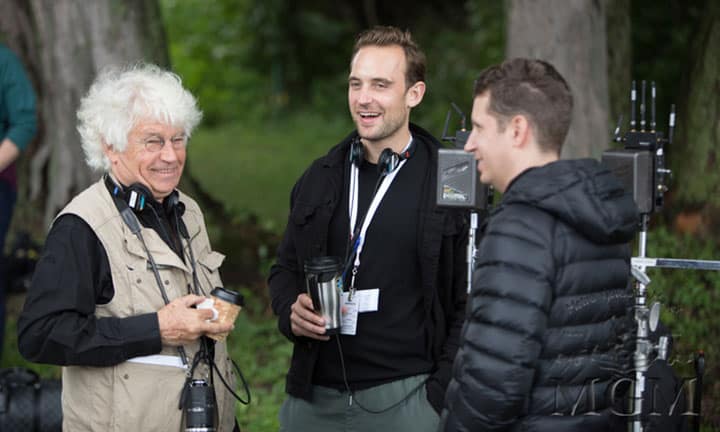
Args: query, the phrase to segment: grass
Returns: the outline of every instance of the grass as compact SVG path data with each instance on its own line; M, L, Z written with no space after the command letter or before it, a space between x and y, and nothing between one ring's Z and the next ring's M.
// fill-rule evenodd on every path
M266 228L280 230L284 228L289 206L289 194L296 180L314 159L326 153L328 149L348 134L351 129L349 115L339 116L335 121L310 114L300 114L291 116L261 129L254 125L245 125L240 122L217 129L200 129L194 134L188 151L189 167L192 174L208 192L224 203L229 213L238 217L257 216Z
M237 404L236 417L244 431L277 431L279 427L277 415L281 404L285 397L285 375L289 367L289 360L293 345L278 332L275 318L259 315L252 315L243 311L237 320L235 329L228 340L232 359L238 364L250 387L252 399L249 405ZM242 387L238 382L238 394L244 398ZM250 295L250 291L243 290L246 300ZM248 302L248 309L252 308L252 302Z

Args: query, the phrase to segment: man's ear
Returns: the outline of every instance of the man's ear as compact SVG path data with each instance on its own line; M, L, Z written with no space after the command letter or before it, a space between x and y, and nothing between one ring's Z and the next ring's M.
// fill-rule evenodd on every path
M533 132L529 120L523 115L514 115L507 126L509 130L514 147L524 147L531 141Z
M108 144L103 141L102 146L103 152L110 161L112 165L118 161L118 156L120 152L116 151L112 146Z
M406 105L411 108L413 108L419 104L423 99L426 88L425 82L421 81L418 81L409 88L406 92Z

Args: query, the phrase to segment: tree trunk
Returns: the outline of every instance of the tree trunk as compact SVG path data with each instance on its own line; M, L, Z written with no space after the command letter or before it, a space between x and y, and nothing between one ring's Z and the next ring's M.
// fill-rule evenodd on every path
M156 1L134 0L94 0L90 2L75 0L3 0L0 10L0 32L29 66L38 96L40 132L36 145L29 149L29 175L22 180L28 186L21 188L21 200L27 197L41 214L46 226L58 210L66 204L70 198L90 184L97 176L86 166L77 131L75 113L81 98L99 71L105 67L143 61L168 66L169 59L159 6Z
M606 7L606 22L608 62L609 117L610 125L615 126L622 114L623 122L622 132L626 132L629 119L630 105L630 92L632 77L632 31L630 2L626 0L607 0ZM616 145L621 147L621 143Z
M720 155L720 53L717 48L720 44L720 5L715 1L708 1L704 12L702 21L692 43L693 54L691 58L687 103L682 106L678 118L678 137L668 151L679 156L672 158L672 167L675 179L682 179L682 184L673 184L674 197L679 205L691 207L709 206L720 210L720 174L718 163ZM720 217L716 216L716 224L720 227Z
M562 154L564 158L597 157L608 147L610 134L608 118L609 103L607 73L608 69L605 14L605 0L543 0L508 0L507 57L527 57L543 59L553 64L565 78L572 89L574 100L573 120Z

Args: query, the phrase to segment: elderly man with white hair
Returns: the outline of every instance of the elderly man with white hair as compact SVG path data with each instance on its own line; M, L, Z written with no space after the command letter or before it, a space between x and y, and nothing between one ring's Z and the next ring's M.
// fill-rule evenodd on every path
M189 391L203 380L212 390L207 404L216 406L208 421L217 423L218 432L234 430L234 401L231 393L235 379L225 344L203 337L228 332L233 325L211 322L213 310L195 308L213 288L222 286L218 269L224 257L211 249L202 213L196 202L176 189L184 168L188 138L202 117L194 97L182 86L180 77L150 64L103 72L95 81L78 109L78 128L89 167L103 172L101 179L73 199L54 219L18 324L19 349L29 361L63 365L63 431L178 431L186 427L183 403L190 400Z

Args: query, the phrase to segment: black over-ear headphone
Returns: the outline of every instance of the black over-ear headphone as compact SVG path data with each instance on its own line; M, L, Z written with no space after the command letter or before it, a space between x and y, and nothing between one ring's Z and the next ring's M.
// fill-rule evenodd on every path
M124 188L118 185L111 179L109 175L105 175L105 183L111 191L113 196L118 198L127 204L134 212L139 213L145 209L148 201L154 199L149 189L144 185L140 183L134 183ZM184 204L179 201L179 194L177 190L172 190L174 191L163 200L163 207L166 212L177 211L179 216L183 215L185 208Z
M351 143L349 154L349 159L351 163L359 167L361 165L364 158L364 150L359 136L356 136Z
M413 154L415 149L414 140L412 140L408 148L400 154L396 153L391 149L387 148L382 151L378 159L377 169L380 175L387 175L393 172L403 160L409 159ZM358 136L353 139L349 153L350 162L359 167L364 158L364 149L360 137Z

